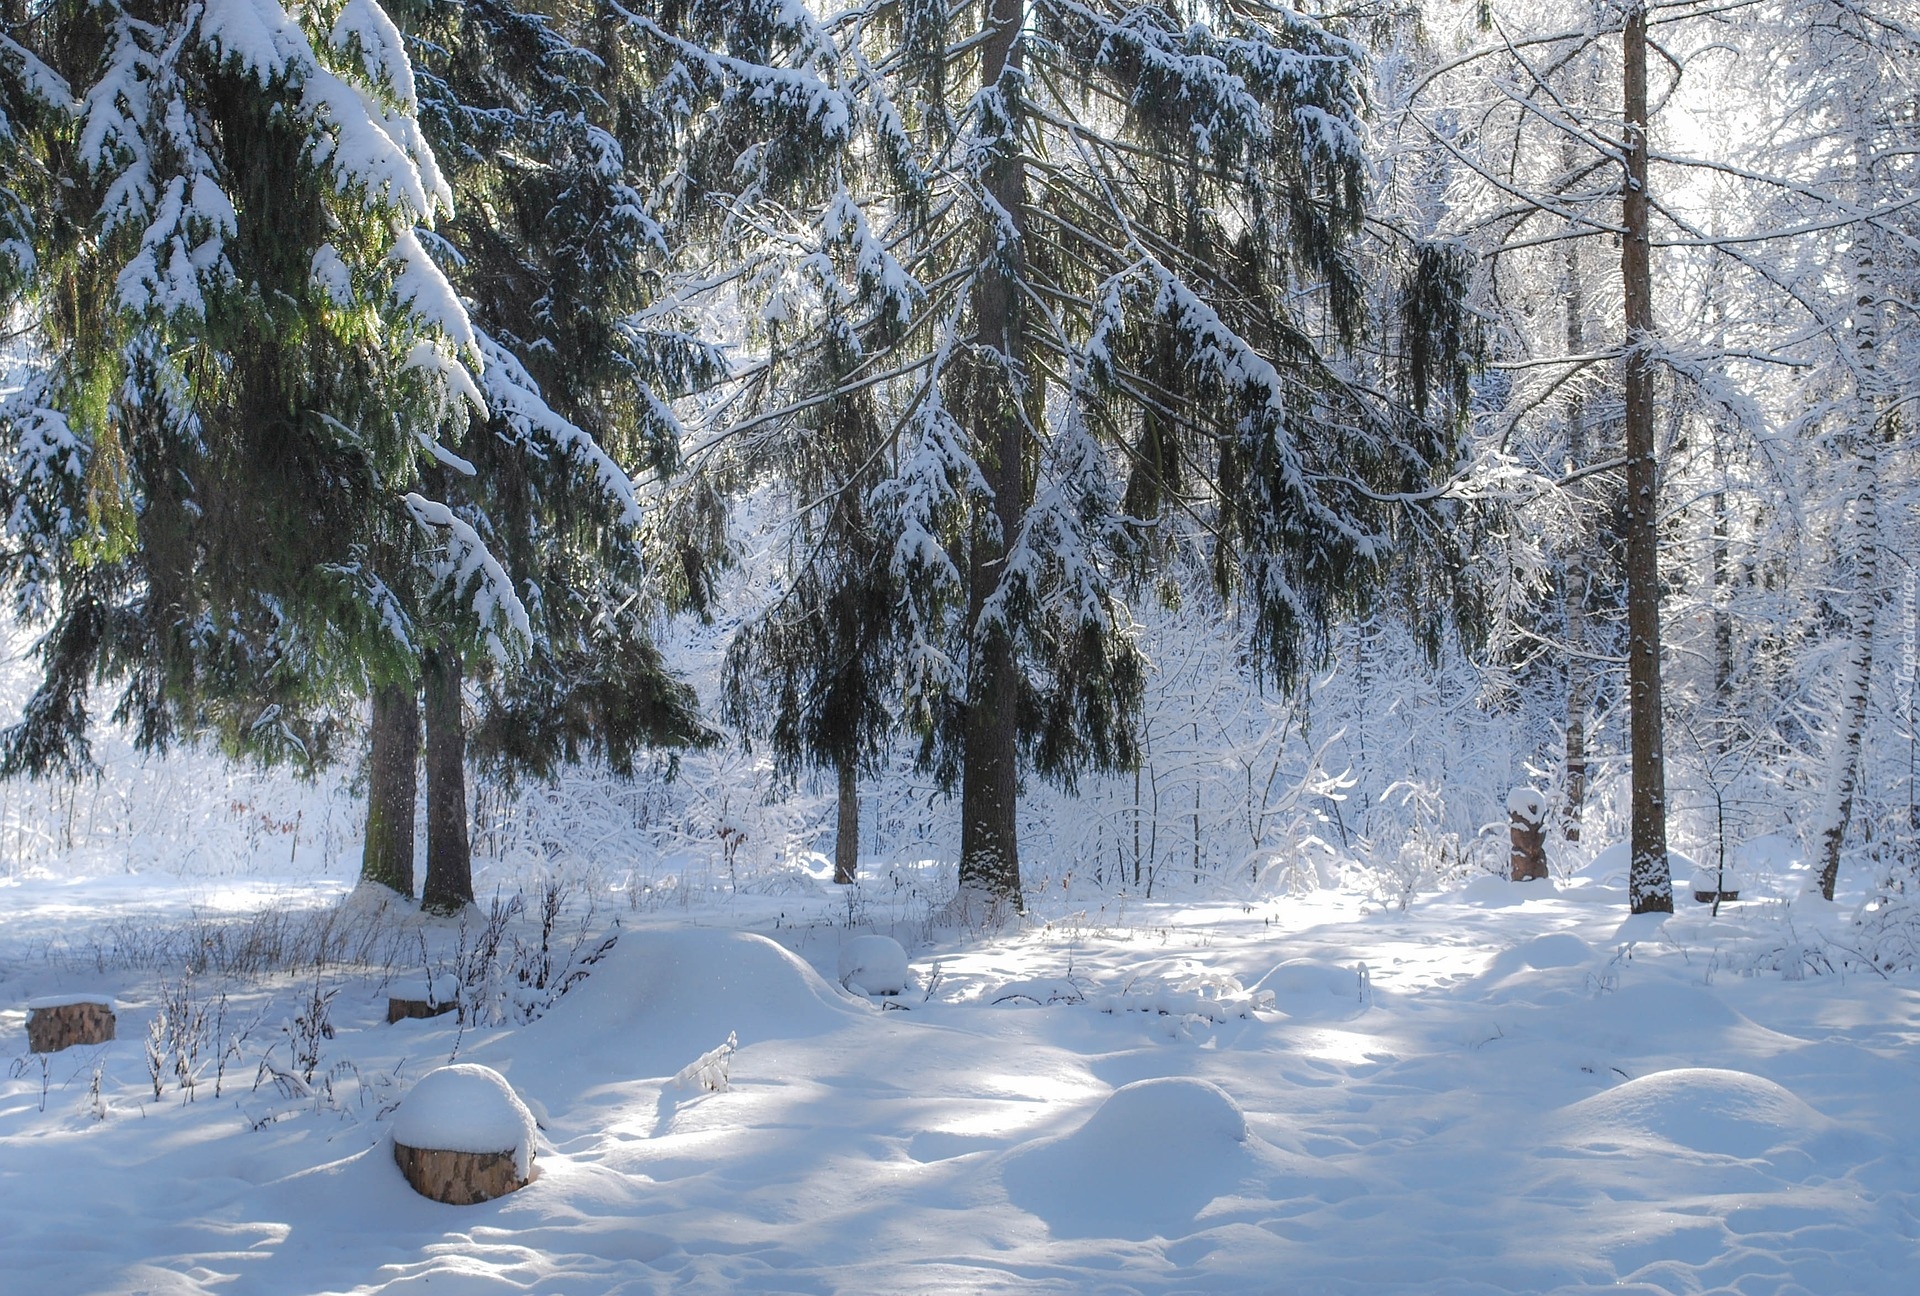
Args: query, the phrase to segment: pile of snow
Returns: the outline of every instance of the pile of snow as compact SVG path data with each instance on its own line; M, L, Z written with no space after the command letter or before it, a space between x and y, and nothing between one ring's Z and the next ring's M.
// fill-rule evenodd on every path
M1558 892L1550 878L1538 878L1519 883L1513 882L1504 874L1478 876L1462 886L1456 894L1460 902L1483 908L1501 908L1525 904L1529 901L1550 897Z
M1595 951L1587 941L1570 932L1556 932L1537 936L1503 952L1494 959L1489 975L1497 978L1530 971L1548 971L1585 966L1595 958Z
M1575 873L1575 877L1600 886L1624 888L1628 885L1632 846L1627 842L1618 842L1600 851L1589 864ZM1682 851L1669 847L1668 856L1670 875L1676 879L1687 879L1700 871L1700 866L1694 858Z
M903 947L890 936L869 934L853 937L842 946L839 957L838 973L840 984L853 991L870 995L897 995L906 988L908 977L908 959Z
M1080 1003L1085 1001L1086 995L1076 983L1066 978L1028 978L1005 983L985 997L988 1002L994 1004L1016 1004L1023 1003L1044 1005L1056 1003Z
M1802 1144L1829 1131L1833 1123L1780 1084L1746 1072L1708 1067L1693 1067L1655 1072L1566 1107L1568 1142L1593 1147L1611 1147L1626 1142L1662 1144L1706 1154L1751 1159L1783 1146Z
M1276 1169L1260 1155L1265 1146L1251 1135L1241 1107L1218 1085L1193 1078L1169 1077L1138 1081L1113 1091L1078 1129L1064 1136L1034 1141L1009 1154L1002 1176L1012 1203L1042 1218L1056 1236L1174 1237L1190 1231L1199 1213L1216 1198L1257 1186Z
M1364 965L1349 966L1330 961L1301 958L1289 960L1276 966L1256 984L1255 990L1270 995L1270 1004L1294 1018L1316 1018L1357 1013L1368 1005L1370 994L1369 975Z
M388 995L393 998L438 1004L450 1004L458 1000L461 989L458 978L449 973L438 973L430 979L424 977L406 981L395 981L388 986Z
M1120 992L1091 995L1087 1001L1098 1011L1111 1014L1140 1012L1178 1018L1198 1017L1219 1024L1229 1020L1251 1018L1255 1012L1274 1008L1274 995L1264 990L1248 991L1237 978L1225 973L1204 973L1184 976L1170 986L1134 979Z
M637 932L625 938L549 1013L523 1030L513 1046L517 1079L550 1102L602 1083L673 1076L732 1032L748 1042L803 1039L829 1033L869 1013L851 1002L796 955L757 933L695 929ZM504 1041L476 1046L473 1055L489 1057Z
M100 1006L110 1012L116 1012L114 1000L110 996L92 993L73 993L69 994L55 994L36 997L27 1001L25 1008L30 1012L83 1004Z
M533 1115L501 1074L484 1066L461 1062L429 1072L414 1085L391 1122L394 1141L410 1148L470 1153L513 1153L518 1178L529 1178L536 1132Z
M1547 800L1544 794L1534 788L1524 786L1513 788L1507 799L1507 807L1509 815L1536 827L1544 824L1547 812Z

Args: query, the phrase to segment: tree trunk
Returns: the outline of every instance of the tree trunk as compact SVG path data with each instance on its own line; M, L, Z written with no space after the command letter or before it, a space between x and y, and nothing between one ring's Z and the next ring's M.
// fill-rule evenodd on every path
M977 898L992 906L1023 907L1017 837L1019 668L1009 627L985 617L1029 502L1022 386L1029 378L1019 281L1024 275L1025 172L1016 125L1007 124L1004 145L984 176L988 193L1011 227L991 230L972 295L976 354L968 364L967 416L973 427L981 469L993 494L991 512L976 507L969 570L969 620L972 642L962 757L962 835L959 880L961 902L971 909ZM1019 91L1025 0L991 0L989 37L982 48L982 90Z
M423 662L425 705L427 785L427 862L421 907L431 913L453 913L474 902L464 762L465 751L461 663L457 650L444 647L428 651Z
M1854 299L1851 329L1855 392L1850 424L1837 440L1840 471L1852 478L1841 494L1846 515L1836 538L1841 562L1853 562L1847 626L1848 646L1839 681L1840 710L1828 760L1828 779L1817 825L1820 893L1830 901L1835 895L1840 855L1848 831L1857 784L1862 742L1869 702L1879 584L1879 542L1877 441L1881 398L1878 353L1880 335L1879 302L1882 292L1869 230L1856 230L1847 258ZM1872 144L1864 138L1855 140L1856 178L1862 200L1871 194Z
M1580 841L1588 777L1587 718L1591 700L1591 666L1587 658L1586 611L1590 593L1589 497L1582 480L1572 486L1575 505L1574 533L1565 574L1566 635L1568 648L1566 672L1567 696L1565 724L1565 802L1562 824L1565 841ZM1584 297L1580 274L1579 242L1569 239L1566 252L1566 343L1569 356L1584 354ZM1567 416L1567 464L1570 474L1585 469L1588 457L1584 401L1577 393L1570 401ZM1570 140L1562 154L1570 154L1573 146Z
M1731 596L1731 541L1727 486L1728 474L1727 451L1723 436L1716 432L1713 454L1716 488L1712 498L1711 590L1714 663L1714 691L1720 722L1716 739L1716 750L1723 758L1730 751L1732 743L1731 723L1733 712L1733 620L1728 604Z
M838 797L835 851L834 882L845 886L856 882L860 826L860 812L858 796L858 766L853 760L844 760L838 768Z
M1623 212L1622 275L1626 333L1624 374L1627 507L1626 592L1628 619L1632 806L1629 896L1632 913L1672 912L1673 900L1667 848L1661 673L1660 588L1657 523L1658 469L1654 447L1653 367L1648 355L1654 334L1650 258L1650 217L1648 183L1647 16L1644 0L1637 0L1627 14L1623 36L1624 98L1627 149Z
M401 895L412 897L414 882L415 819L420 731L419 701L412 685L381 685L372 690L369 780L361 881L379 884Z

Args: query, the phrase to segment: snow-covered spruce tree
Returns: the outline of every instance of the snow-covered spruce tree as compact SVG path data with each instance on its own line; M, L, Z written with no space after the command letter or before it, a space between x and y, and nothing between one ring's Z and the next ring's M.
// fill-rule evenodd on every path
M72 97L64 80L6 30L0 30L0 318L11 319L14 305L37 264L35 247L36 213L45 211L47 173L32 148L35 129L48 115L63 111Z
M477 710L472 755L502 778L553 775L560 765L598 755L626 775L643 747L700 739L692 692L669 677L647 631L661 599L648 577L637 471L666 474L679 452L680 429L668 403L717 370L714 351L655 311L651 292L666 239L631 177L651 142L643 97L594 4L413 3L402 7L415 57L421 121L453 189L456 214L437 231L476 329L487 415L473 419L438 467L442 499L479 531L519 583L530 624L530 653L510 670L491 669L492 655L460 639L458 608L423 657L428 780L427 907L447 909L471 900L471 867L466 828L464 681Z
M5 768L36 773L85 766L89 692L96 679L124 684L117 710L147 746L208 732L252 755L323 762L343 699L413 679L424 639L408 591L436 589L469 635L509 657L526 653L532 629L513 583L476 528L424 493L424 468L449 455L439 441L480 408L481 342L422 237L451 196L415 119L406 57L392 23L372 0L286 9L271 1L55 4L31 28L34 52L74 90L76 110L48 121L33 142L52 179L25 308L43 364L5 407L8 585L18 614L49 626L38 651L43 674L21 723L6 735Z
M659 81L685 106L690 200L714 203L736 228L792 230L790 265L813 266L819 232L858 230L862 312L907 311L888 339L863 342L857 365L818 403L873 389L882 433L870 489L848 465L840 489L863 490L901 596L893 624L904 716L921 737L923 762L961 793L961 901L972 909L1021 901L1015 812L1024 769L1070 785L1082 771L1131 767L1144 669L1123 599L1172 546L1202 549L1213 581L1242 595L1260 672L1288 682L1313 658L1334 618L1372 606L1391 575L1437 627L1447 606L1443 535L1415 536L1448 509L1431 488L1454 467L1448 405L1466 357L1458 309L1463 265L1443 248L1396 249L1399 311L1369 335L1369 288L1355 254L1368 203L1356 46L1303 15L1257 2L1131 7L1059 0L993 0L951 7L910 0L852 8L822 22L795 5L694 3L632 14L668 64ZM787 172L842 158L826 203L794 215L780 186ZM1358 344L1365 338L1395 355L1411 399L1392 400ZM773 271L749 256L727 281ZM799 147L780 120L809 126Z

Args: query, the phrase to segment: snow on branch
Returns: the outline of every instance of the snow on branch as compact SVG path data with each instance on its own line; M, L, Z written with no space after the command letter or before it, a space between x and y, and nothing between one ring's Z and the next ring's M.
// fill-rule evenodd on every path
M545 438L593 473L607 497L619 507L623 526L638 528L643 522L636 489L630 477L587 432L552 410L543 397L536 382L513 353L483 331L476 334L485 364L481 378L488 403L496 418L503 420L530 445L536 435Z
M387 87L402 110L410 114L417 110L417 100L412 70L400 31L383 9L371 0L347 0L334 24L329 39L333 48L344 53L358 52L362 66L373 81Z
M432 575L457 600L467 597L471 589L471 605L492 657L506 665L529 652L534 638L530 618L503 565L494 557L477 531L445 505L410 491L404 498L409 512L422 530L437 537L444 535L445 548L432 567Z
M695 1088L712 1093L728 1092L730 1088L730 1058L737 1050L737 1034L730 1031L727 1041L717 1047L704 1053L674 1076L674 1085L683 1090Z

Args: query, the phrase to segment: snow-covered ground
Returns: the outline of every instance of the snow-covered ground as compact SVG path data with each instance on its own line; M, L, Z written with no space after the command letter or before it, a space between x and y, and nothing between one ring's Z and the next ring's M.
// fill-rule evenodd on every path
M0 1035L20 1061L0 1087L0 1222L9 1292L1381 1292L1911 1292L1920 1247L1920 1122L1913 1121L1920 986L1911 975L1800 974L1848 910L1766 897L1795 891L1797 876L1749 878L1752 900L1657 921L1625 918L1623 893L1599 875L1517 887L1491 878L1390 911L1343 894L1233 901L1040 901L1027 925L991 937L888 922L911 956L911 985L894 1001L869 1001L835 985L843 944L866 931L898 876L870 884L870 906L796 877L783 893L634 909L606 895L581 959L618 915L617 943L530 1025L461 1028L454 1015L385 1025L385 993L459 953L458 929L343 912L338 880L17 877L0 885ZM391 1159L391 1114L415 1079L455 1057L502 1071L539 1120L536 1181L514 1196L452 1208L414 1195ZM136 964L185 932L240 967L238 933L272 931L287 948L324 919L361 968L196 978ZM237 1039L215 1097L214 1042L203 1045L190 1104L164 1058L155 1101L147 1032L169 989L182 1004L227 1008L207 1037ZM41 1059L25 1056L25 1003L61 991L113 995L120 1038ZM274 924L234 917L265 900L294 914ZM316 994L333 1035L312 1028Z

